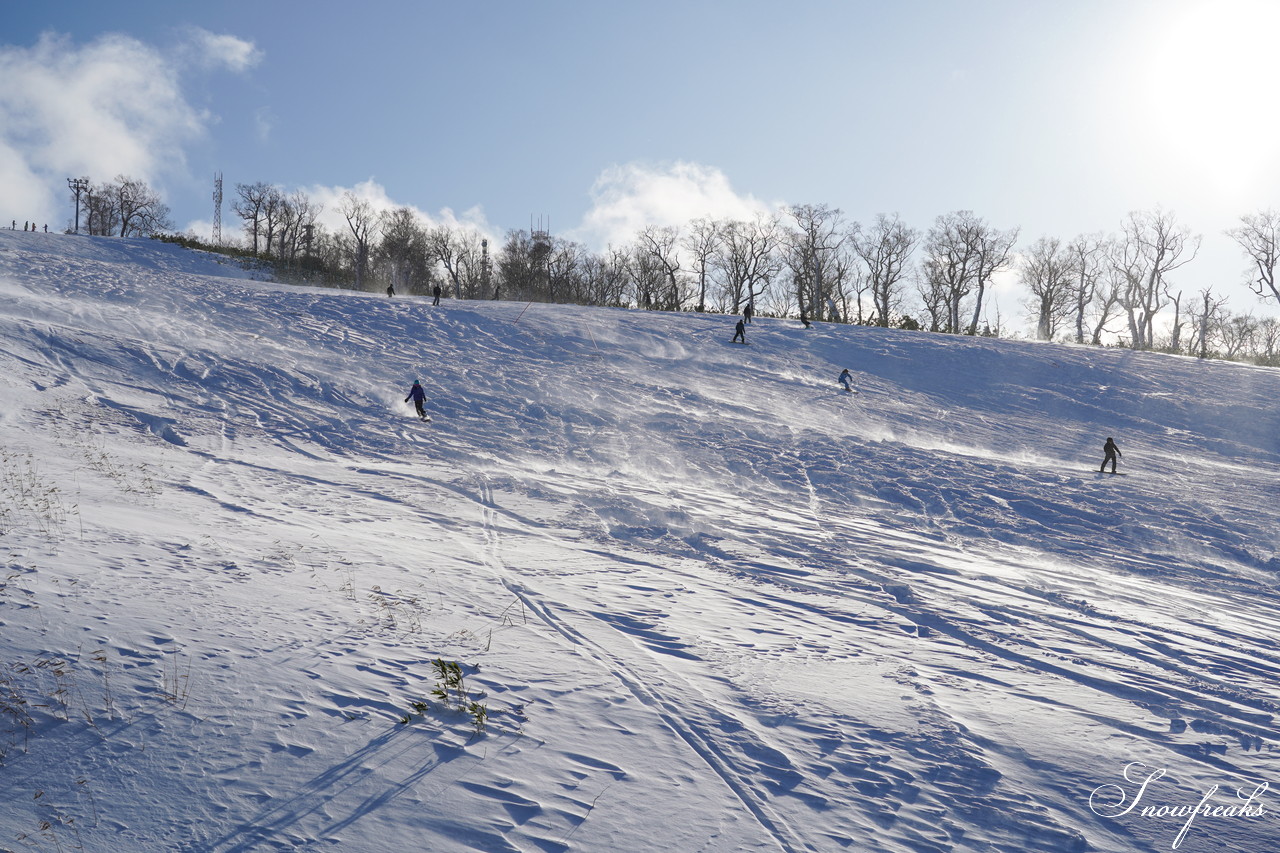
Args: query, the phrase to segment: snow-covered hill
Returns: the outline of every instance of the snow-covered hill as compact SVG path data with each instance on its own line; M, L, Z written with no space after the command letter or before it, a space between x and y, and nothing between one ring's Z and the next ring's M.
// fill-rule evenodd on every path
M1280 691L1279 592L1280 371L1147 354L758 319L734 346L731 318L508 303L430 302L260 283L215 258L156 243L0 231L0 785L0 850L177 851L1157 851L1262 851L1280 848L1280 815L1272 811ZM427 386L432 424L420 424L403 400L415 377ZM1121 477L1096 473L1107 435L1122 448ZM842 366L854 370L859 394L845 395L834 380ZM453 662L464 680L441 699Z

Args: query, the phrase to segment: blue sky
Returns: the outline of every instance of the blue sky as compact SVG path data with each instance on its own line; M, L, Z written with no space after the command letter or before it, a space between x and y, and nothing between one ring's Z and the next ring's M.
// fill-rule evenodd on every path
M1205 238L1200 258L1183 273L1189 292L1208 286L1240 296L1240 310L1256 307L1242 283L1246 263L1223 233L1239 216L1277 205L1276 117L1272 108L1271 35L1280 30L1280 4L1260 2L1002 2L698 2L240 2L214 4L158 2L10 4L0 34L0 218L65 224L70 217L65 178L82 174L101 181L123 172L161 188L179 226L209 231L213 173L225 176L224 230L233 227L228 203L236 182L267 181L330 201L351 187L384 204L409 205L435 220L467 219L499 235L541 216L555 232L603 249L647 222L680 223L701 215L732 216L780 204L827 203L859 222L893 211L922 231L941 213L969 208L999 228L1021 227L1024 246L1040 236L1116 231L1127 212L1163 207Z

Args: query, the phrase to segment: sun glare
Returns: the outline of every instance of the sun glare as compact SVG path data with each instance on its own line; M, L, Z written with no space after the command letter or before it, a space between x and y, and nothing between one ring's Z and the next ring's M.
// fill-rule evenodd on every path
M1269 2L1226 2L1168 5L1165 20L1153 23L1150 52L1140 71L1140 134L1148 141L1153 156L1222 196L1236 195L1274 172L1275 142L1280 125L1274 107L1274 43L1280 28L1280 4Z

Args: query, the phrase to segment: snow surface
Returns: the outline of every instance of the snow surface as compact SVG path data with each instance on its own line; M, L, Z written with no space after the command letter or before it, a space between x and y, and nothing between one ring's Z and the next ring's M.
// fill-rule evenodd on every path
M1280 813L1272 810L1280 687L1278 371L1151 354L756 319L743 346L730 344L734 318L496 302L445 303L257 282L232 262L154 242L0 231L0 782L0 850L179 851L1158 851L1280 850ZM434 698L436 658L462 665L468 698L489 711L486 728ZM413 378L423 379L433 424L421 424L403 399ZM1108 434L1120 444L1122 477L1096 473ZM852 368L860 394L843 394L835 376Z

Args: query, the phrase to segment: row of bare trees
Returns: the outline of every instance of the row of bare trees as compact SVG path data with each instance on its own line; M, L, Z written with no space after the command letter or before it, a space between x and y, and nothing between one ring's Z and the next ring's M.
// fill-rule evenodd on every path
M1248 358L1268 364L1277 364L1277 319L1228 312L1226 297L1206 288L1190 295L1175 284L1173 273L1195 259L1201 240L1169 212L1131 212L1117 234L1080 236L1067 243L1045 236L1023 251L1019 266L1020 282L1028 294L1027 313L1035 322L1038 339L1065 339L1101 345L1110 332L1124 345L1139 349L1156 349L1205 357ZM1249 284L1259 298L1280 303L1275 274L1280 260L1280 214L1268 211L1241 217L1240 225L1226 232L1237 242L1258 277Z
M112 180L95 184L85 181L78 211L83 222L82 229L91 235L128 237L135 236L146 236L173 230L169 207L164 203L158 193L144 181L119 174Z
M232 203L232 210L242 221L254 255L275 259L289 266L297 265L299 259L308 255L315 237L316 219L323 210L302 191L287 194L278 187L262 182L250 184L237 184L235 189L236 197Z
M1201 242L1170 213L1158 211L1130 213L1117 234L1079 236L1066 243L1051 237L1041 237L1024 252L1019 266L1020 281L1029 294L1028 314L1035 321L1037 337L1048 340L1059 337L1065 328L1076 342L1101 343L1106 332L1121 335L1133 349L1150 349L1156 347L1157 317L1171 305L1175 307L1174 330L1178 330L1178 316L1184 307L1182 291L1176 290L1170 274L1194 259Z
M646 225L626 244L597 252L571 240L540 232L512 230L492 254L487 236L477 227L429 223L406 206L384 211L349 191L336 206L345 226L329 232L318 220L322 208L305 195L262 182L237 185L233 211L242 220L248 250L314 281L372 291L389 285L403 293L428 293L437 286L455 299L508 298L679 311L741 312L748 305L761 314L967 334L1000 334L1000 319L988 320L990 293L998 281L1019 283L1026 294L1024 307L1039 339L1098 344L1118 340L1123 346L1232 357L1274 358L1274 322L1226 312L1225 298L1208 289L1189 295L1176 285L1177 271L1196 258L1201 239L1164 210L1131 212L1113 234L1080 235L1068 241L1046 235L1018 251L1019 228L995 228L969 210L941 215L922 233L893 215L880 215L867 224L847 221L840 210L826 205L800 205L746 219L697 218L681 227ZM122 176L90 189L86 198L90 233L130 236L172 228L167 208L145 183ZM1267 211L1243 217L1230 232L1255 272L1250 286L1260 298L1280 303L1280 213Z
M1268 323L1225 314L1222 300L1208 291L1190 297L1174 287L1174 273L1195 258L1200 241L1170 213L1161 210L1130 213L1116 234L1081 235L1068 242L1045 236L1017 253L1018 229L996 229L969 210L941 215L924 234L908 226L897 215L881 215L869 224L845 221L840 210L824 205L802 205L746 220L699 218L683 226L645 226L630 243L598 253L572 241L543 233L515 230L491 257L487 238L474 228L427 224L407 207L378 213L368 201L347 192L338 206L347 228L335 234L318 233L311 248L337 281L348 280L362 290L392 285L400 292L427 292L436 285L458 299L506 298L682 311L740 312L748 305L765 314L970 334L994 333L986 317L990 292L1000 274L1014 275L1028 294L1026 309L1039 337L1097 344L1115 338L1134 348L1237 355L1267 353ZM312 227L317 210L297 195L288 198L264 185L252 185L240 207L248 235L261 234L265 251L284 258L294 251L291 208L305 212ZM1259 269L1255 292L1276 296L1280 215L1248 216L1231 232ZM272 201L281 211L273 228Z

